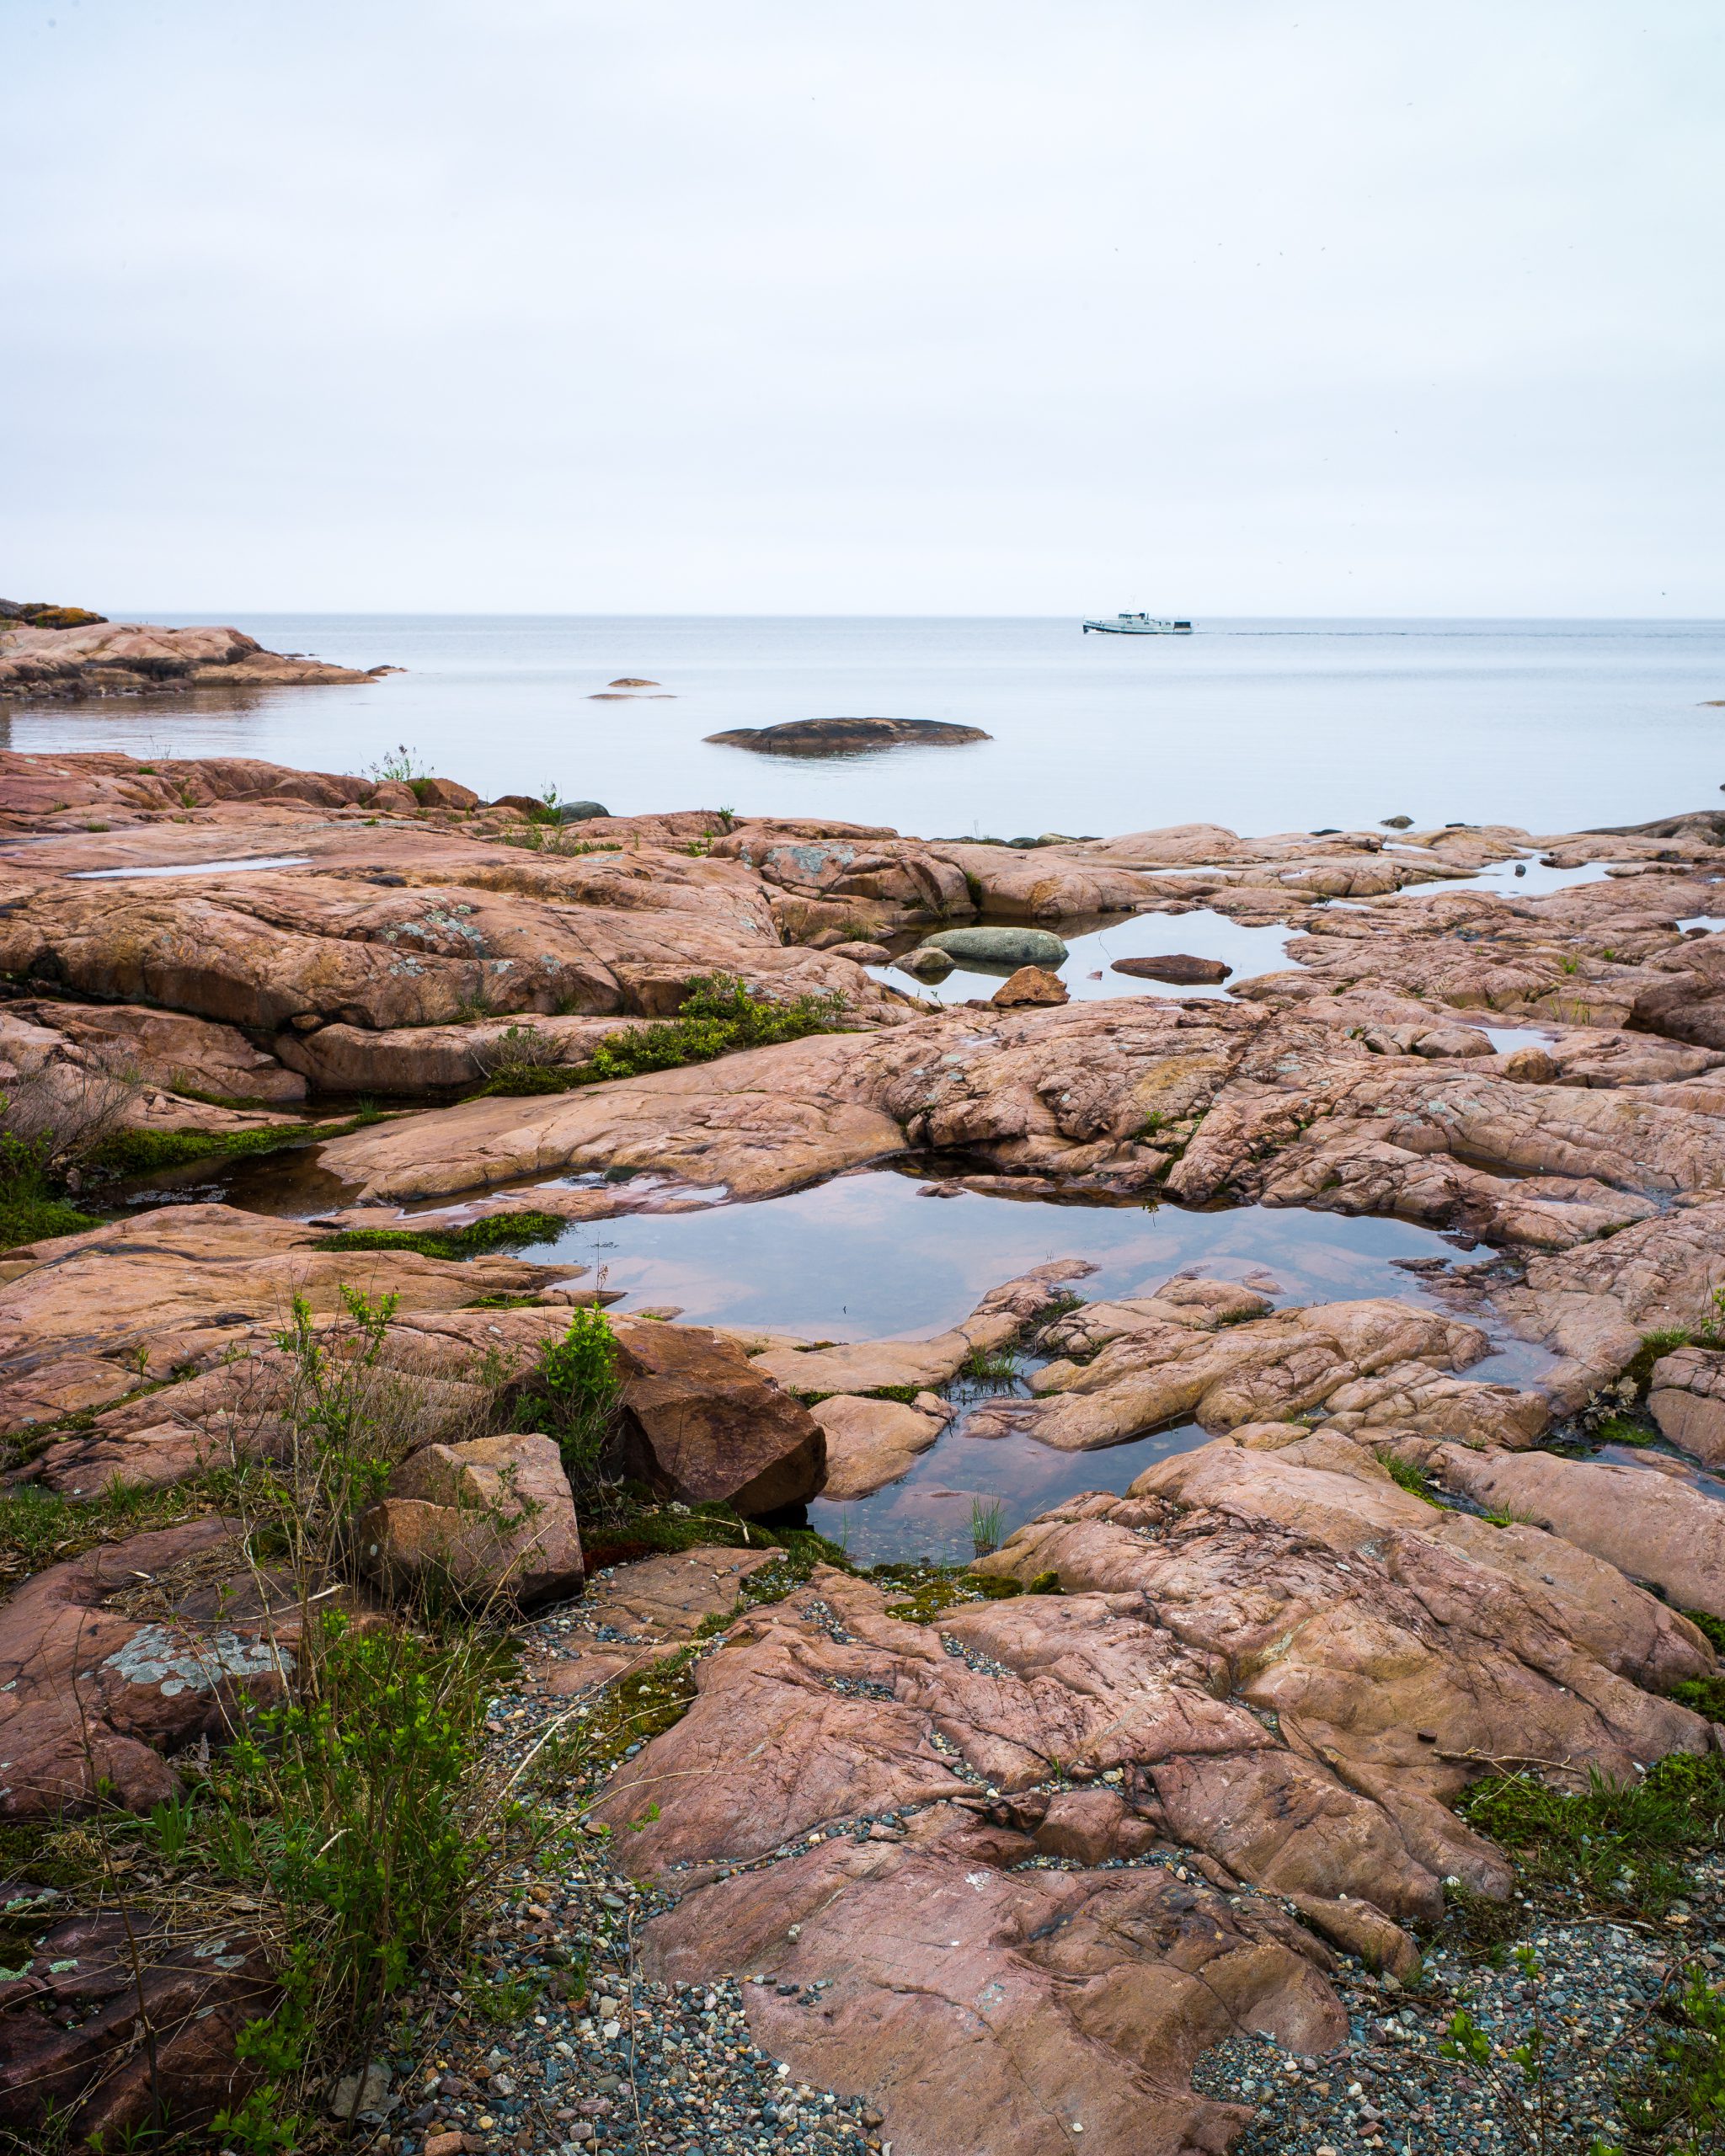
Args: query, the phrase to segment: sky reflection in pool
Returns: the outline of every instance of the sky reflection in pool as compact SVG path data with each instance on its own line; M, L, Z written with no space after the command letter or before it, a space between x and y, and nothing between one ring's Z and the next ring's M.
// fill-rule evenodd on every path
M818 1339L933 1334L963 1319L988 1289L1047 1259L1080 1256L1099 1269L1077 1285L1087 1299L1147 1291L1188 1265L1222 1278L1268 1271L1278 1284L1277 1305L1379 1296L1427 1303L1421 1279L1392 1261L1456 1256L1437 1234L1407 1223L1252 1206L1211 1210L1060 1203L966 1193L953 1199L921 1196L917 1177L873 1170L775 1200L680 1215L640 1215L571 1227L558 1242L526 1254L603 1267L606 1285L628 1291L621 1309L660 1302L680 1305L686 1320L792 1331ZM962 1415L899 1483L857 1502L811 1505L810 1521L867 1562L921 1556L969 1560L972 1500L1001 1502L1004 1533L1065 1497L1093 1489L1122 1490L1151 1462L1206 1440L1194 1423L1093 1453L1064 1454L1023 1436L967 1438ZM1530 1372L1534 1353L1513 1347L1477 1368L1487 1379L1511 1382Z

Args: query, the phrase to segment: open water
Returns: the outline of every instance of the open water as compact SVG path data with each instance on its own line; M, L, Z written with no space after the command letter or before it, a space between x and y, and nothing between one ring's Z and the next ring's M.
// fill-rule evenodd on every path
M227 615L206 610L167 617L179 622L229 619L269 646L361 667L394 663L409 670L364 686L13 706L0 728L14 749L116 748L155 755L247 754L313 768L360 771L405 743L426 766L492 794L557 786L564 798L594 798L617 814L692 806L848 818L929 835L1102 833L1202 819L1248 833L1369 824L1402 813L1420 823L1509 821L1539 832L1628 822L1718 802L1725 772L1725 622L1200 620L1192 638L1085 637L1074 620ZM819 761L772 758L703 741L717 730L860 713L980 725L990 742ZM646 676L664 692L601 699L617 676Z

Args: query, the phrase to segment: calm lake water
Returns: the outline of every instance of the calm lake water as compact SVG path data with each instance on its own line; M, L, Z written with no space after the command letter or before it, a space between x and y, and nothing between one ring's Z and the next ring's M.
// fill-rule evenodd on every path
M1203 621L1191 638L1085 636L1072 620L229 616L203 610L170 620L230 619L267 645L363 667L393 662L409 670L360 687L11 707L3 735L15 749L115 748L156 755L246 754L320 769L360 771L405 742L427 766L492 794L556 785L564 798L595 798L617 814L690 806L842 817L926 835L1105 834L1189 820L1218 821L1245 833L1369 823L1399 812L1421 823L1511 821L1540 832L1640 819L1718 801L1725 771L1725 622ZM716 730L856 713L979 724L991 742L825 761L768 758L703 742ZM665 694L594 702L617 676L648 676Z

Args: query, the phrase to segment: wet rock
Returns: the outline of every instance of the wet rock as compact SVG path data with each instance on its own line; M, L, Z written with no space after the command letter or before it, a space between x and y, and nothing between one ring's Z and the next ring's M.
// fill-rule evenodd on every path
M818 1348L787 1344L770 1347L754 1358L753 1368L793 1392L804 1395L854 1394L938 1386L953 1378L973 1353L998 1351L1015 1342L1028 1322L1065 1297L1071 1283L1095 1269L1085 1260L1051 1261L989 1292L968 1319L948 1332L922 1340L889 1339Z
M177 1929L174 1919L145 1906L55 1915L57 1896L45 1900L45 1928L33 1943L23 1973L0 1985L0 2124L24 2146L45 2147L67 2135L82 2146L131 2135L195 2130L222 2109L236 2107L258 2079L258 2068L236 2059L237 2040L248 2025L269 2020L280 1999L263 1944L244 1930L213 1931L207 1923ZM7 1896L30 1893L27 1882L11 1881ZM147 2043L136 2041L140 2024L151 2033Z
M1063 940L1048 931L1022 927L980 926L942 931L925 939L924 947L943 950L956 962L973 961L987 965L1008 965L1015 967L1058 968L1070 954Z
M542 1434L504 1434L457 1444L422 1446L392 1473L383 1500L361 1515L355 1529L364 1565L396 1593L447 1583L469 1599L531 1604L578 1593L585 1572L573 1496L554 1441Z
M1725 1354L1717 1350L1688 1348L1660 1358L1653 1368L1648 1406L1660 1431L1671 1443L1710 1467L1725 1461Z
M1058 975L1038 965L1025 965L1014 973L995 992L990 1000L996 1007L1009 1008L1027 1006L1062 1006L1069 1001L1068 991Z
M733 1344L705 1328L644 1324L622 1332L618 1348L620 1461L625 1473L648 1483L660 1496L686 1502L725 1502L746 1516L805 1502L820 1492L825 1471L825 1438L808 1410Z
M759 728L735 728L704 738L710 743L741 747L767 754L806 756L852 755L907 744L943 746L991 739L981 728L945 722L878 718L830 718L787 723Z
M225 1734L239 1698L275 1694L291 1667L298 1608L291 1589L275 1595L248 1568L238 1523L212 1518L131 1538L51 1566L25 1582L0 1609L0 1749L8 1762L0 1780L0 1818L35 1819L89 1803L104 1784L127 1809L142 1811L176 1793L178 1780L166 1755L203 1737Z
M1217 984L1229 978L1234 969L1223 962L1186 954L1172 953L1157 956L1120 959L1112 962L1111 971L1131 977L1158 980L1173 984Z

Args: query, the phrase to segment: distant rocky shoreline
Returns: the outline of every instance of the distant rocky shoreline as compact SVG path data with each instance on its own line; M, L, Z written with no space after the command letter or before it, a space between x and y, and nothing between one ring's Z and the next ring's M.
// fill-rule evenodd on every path
M10 697L95 697L184 691L361 683L401 670L386 665L360 671L303 657L269 652L254 639L232 627L171 627L115 623L83 609L0 601L0 702Z

